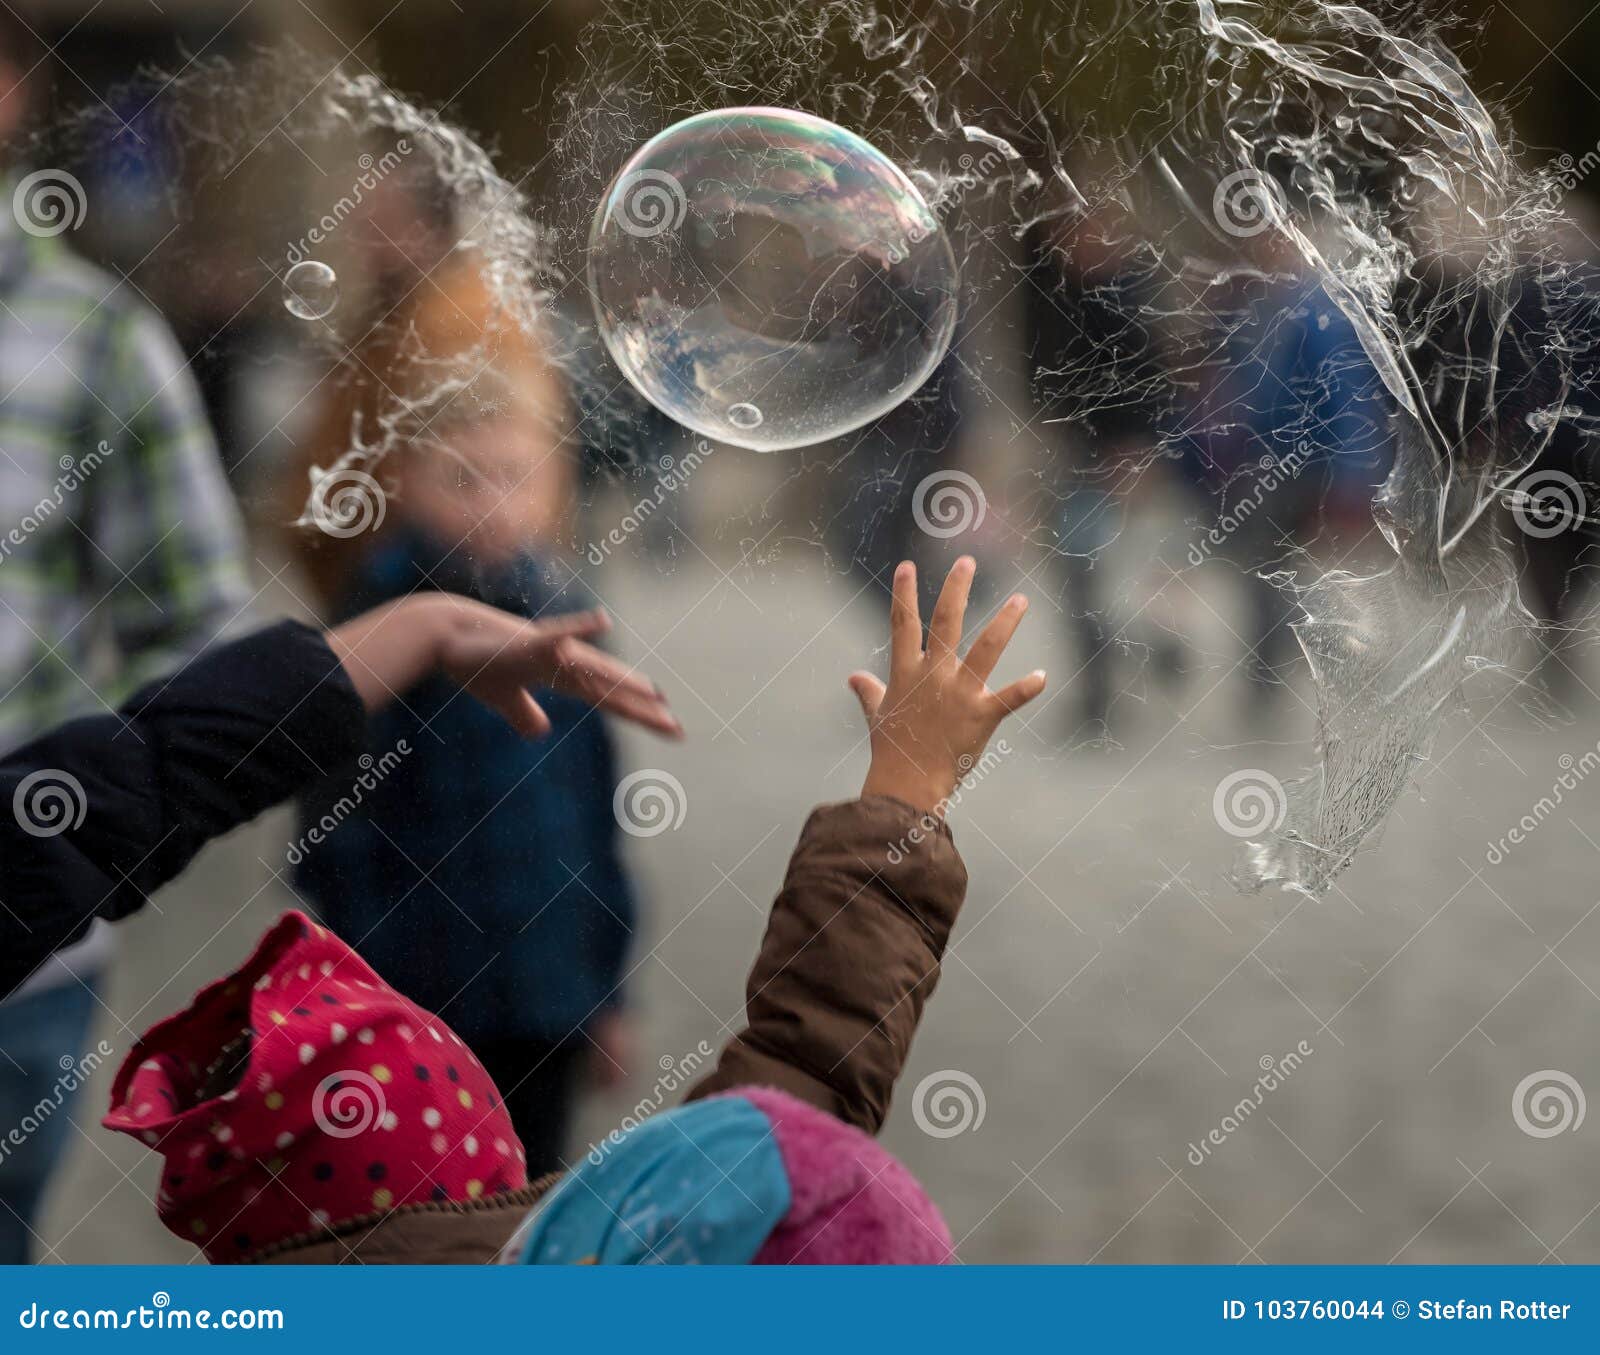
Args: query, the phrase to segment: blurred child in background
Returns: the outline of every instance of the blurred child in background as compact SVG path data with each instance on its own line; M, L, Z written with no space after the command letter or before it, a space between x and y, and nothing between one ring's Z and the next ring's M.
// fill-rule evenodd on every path
M612 802L618 775L608 732L580 702L543 696L555 732L538 745L526 743L439 676L373 719L373 755L406 751L333 832L292 852L298 885L329 925L356 942L379 973L409 998L445 1016L475 1048L503 1093L534 1175L557 1167L585 1071L612 1082L626 1075L619 985L636 918L634 894L620 860ZM297 529L292 542L331 621L422 590L454 591L531 619L584 609L591 601L560 556L570 528L575 470L564 387L535 342L501 314L469 251L441 252L433 231L410 248L387 227L378 232L386 271L410 276L409 289L391 282L379 290L383 312L353 369L358 380L332 396L301 464L292 469L288 492L303 501L313 466L329 466L421 390L430 403L407 407L404 441L373 471L385 481L362 511L370 531ZM304 804L306 826L319 823L328 807L312 798Z

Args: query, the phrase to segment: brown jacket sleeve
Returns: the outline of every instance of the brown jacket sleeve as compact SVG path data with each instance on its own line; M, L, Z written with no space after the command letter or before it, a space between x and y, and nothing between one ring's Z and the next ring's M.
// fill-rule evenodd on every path
M715 1070L688 1093L691 1100L746 1084L774 1086L871 1133L880 1130L923 1008L937 981L942 954L966 890L967 874L946 825L931 827L924 815L898 800L875 797L817 808L804 826L747 985L746 1027L726 1044Z

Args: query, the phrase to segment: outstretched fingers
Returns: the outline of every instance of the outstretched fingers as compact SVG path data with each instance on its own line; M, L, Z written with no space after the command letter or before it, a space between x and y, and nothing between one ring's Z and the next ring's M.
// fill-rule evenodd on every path
M1001 715L1013 714L1038 696L1046 687L1046 674L1041 668L1012 683L992 695L991 700Z
M877 717L886 693L885 684L872 674L859 671L850 675L846 681L862 707L863 714L870 728Z
M915 565L909 561L903 561L897 566L893 579L891 610L891 677L909 677L922 655L922 634L917 592L917 577Z
M562 675L571 674L590 675L610 686L626 689L644 696L660 696L659 690L651 680L615 657L574 637L567 637L558 642L553 652L558 671Z
M977 562L972 556L961 556L949 571L934 609L929 629L929 654L939 660L956 652L960 642L964 619Z
M1028 599L1019 593L1011 596L988 623L970 648L965 660L965 666L980 683L985 683L993 672L1028 609Z
M469 690L504 719L517 734L526 739L539 739L548 734L552 726L549 718L528 690L514 683L491 682L469 685Z

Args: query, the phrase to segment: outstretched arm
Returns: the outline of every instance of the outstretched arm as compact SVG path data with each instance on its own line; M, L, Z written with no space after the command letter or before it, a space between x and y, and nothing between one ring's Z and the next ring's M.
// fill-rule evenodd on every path
M723 1049L716 1070L692 1090L690 1100L750 1084L776 1086L872 1133L881 1128L965 893L966 872L943 818L958 784L977 762L1002 719L1042 692L1045 674L1036 672L995 693L986 684L1027 607L1019 594L1005 603L963 659L957 652L975 563L963 556L947 577L924 644L913 565L903 563L895 575L889 683L859 672L849 679L867 720L873 756L860 800L816 809L802 833L747 986L746 1025Z
M527 687L560 689L667 735L682 732L653 685L578 638L605 629L605 616L595 613L531 623L461 599L432 595L385 607L327 634L287 621L205 652L176 673L141 689L117 712L70 722L0 760L0 997L13 991L48 955L81 937L95 918L120 919L139 908L150 893L183 870L204 845L352 761L364 744L366 714L435 671L447 673L527 736L541 735L550 726Z

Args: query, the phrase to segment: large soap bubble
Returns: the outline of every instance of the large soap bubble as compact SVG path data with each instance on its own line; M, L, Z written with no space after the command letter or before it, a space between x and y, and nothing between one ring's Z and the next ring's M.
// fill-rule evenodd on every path
M903 401L926 379L948 349L956 318L958 273L947 237L924 198L897 166L857 134L812 115L774 108L735 108L696 115L657 134L628 161L607 191L596 214L590 240L589 279L605 344L632 384L673 419L710 438L765 452L808 445L861 427Z

